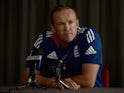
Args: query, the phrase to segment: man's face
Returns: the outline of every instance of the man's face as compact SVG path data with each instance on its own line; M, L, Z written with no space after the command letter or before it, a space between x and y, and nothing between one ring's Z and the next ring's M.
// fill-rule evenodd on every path
M54 13L53 18L53 23L54 21L53 26L54 30L56 33L61 43L69 43L76 37L77 33L77 29L79 25L79 22L76 16L74 11L71 9L63 9L65 10L58 11Z

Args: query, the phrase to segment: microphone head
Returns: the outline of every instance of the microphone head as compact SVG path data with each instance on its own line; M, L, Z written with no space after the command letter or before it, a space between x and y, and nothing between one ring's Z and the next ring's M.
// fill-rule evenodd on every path
M34 50L30 52L32 53L28 56L27 57L26 61L30 61L33 60L31 61L36 60L41 60L42 59L43 51L40 49L34 49Z
M31 68L35 68L34 67L36 64L36 69L39 69L40 67L41 62L43 54L43 51L40 49L34 49L29 56L28 55L26 59L27 63L28 64L29 64Z

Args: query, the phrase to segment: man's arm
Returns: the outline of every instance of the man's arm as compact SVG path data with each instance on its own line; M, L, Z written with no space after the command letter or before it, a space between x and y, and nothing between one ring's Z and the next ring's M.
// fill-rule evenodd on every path
M82 67L82 73L81 75L77 75L69 78L62 79L62 81L66 83L71 89L79 89L80 87L91 88L93 87L95 83L98 70L100 66L98 65L100 64L83 64ZM35 72L36 76L37 82L40 86L52 87L53 88L58 88L58 84L55 79L51 78L48 78L41 76L39 71L37 71ZM26 84L28 78L29 72L29 68L25 68L24 74L22 78L22 83L25 84Z
M56 79L52 78L48 78L41 75L40 76L40 72L38 71L34 72L36 73L36 77L38 85L46 87L56 88L60 88L58 86L57 80L56 82Z
M22 84L26 84L29 76L30 70L29 68L25 68L24 71L23 76L22 74L21 82Z
M58 82L57 84L56 79L50 78L48 78L41 76L39 71L35 71L36 78L36 82L37 82L39 86L50 87L54 88L58 88ZM29 68L25 68L24 73L22 77L21 83L24 84L26 84L29 76L30 70Z
M99 67L100 67L99 64L83 64L82 67L82 73L83 74L79 75L73 77L67 78L63 80L64 82L74 89L78 87L79 84L81 86L79 87L83 87L90 88L94 87L94 86L96 79Z

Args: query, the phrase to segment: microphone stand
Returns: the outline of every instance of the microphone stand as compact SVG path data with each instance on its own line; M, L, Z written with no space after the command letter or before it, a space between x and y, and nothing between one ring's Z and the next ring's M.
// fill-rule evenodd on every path
M34 66L33 70L30 75L27 82L26 87L29 87L36 88L34 87L39 88L38 84L36 82L36 75L35 74L37 63L35 63Z

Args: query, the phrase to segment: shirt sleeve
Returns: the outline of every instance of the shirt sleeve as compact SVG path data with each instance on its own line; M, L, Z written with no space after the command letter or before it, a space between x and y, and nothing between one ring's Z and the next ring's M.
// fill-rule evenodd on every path
M88 28L90 29L87 29L84 33L84 38L83 39L84 41L82 47L83 45L82 49L83 47L82 51L83 49L82 57L81 58L83 63L81 64L87 63L102 64L102 46L100 36L98 32L99 31L97 31L94 29Z
M27 57L26 60L26 67L33 68L35 63L37 63L37 69L36 67L37 70L40 69L40 66L42 58L43 52L41 48L41 43L43 43L43 39L44 33L40 34L35 42L31 51ZM28 58L29 60L27 60ZM31 59L29 59L29 58L30 58Z
M52 31L44 31L46 32L42 32L38 37L34 44L32 49L29 55L31 56L34 55L32 56L36 57L34 56L39 57L41 56L41 60L39 60L38 64L39 66L37 70L41 70L43 68L46 61L45 50L47 50L48 47L46 46L48 46L47 43L48 38L52 36L53 35ZM31 68L32 67L32 63L31 62L27 62L26 65L26 67L30 67ZM33 54L31 53L35 53ZM37 61L36 59L35 61Z

